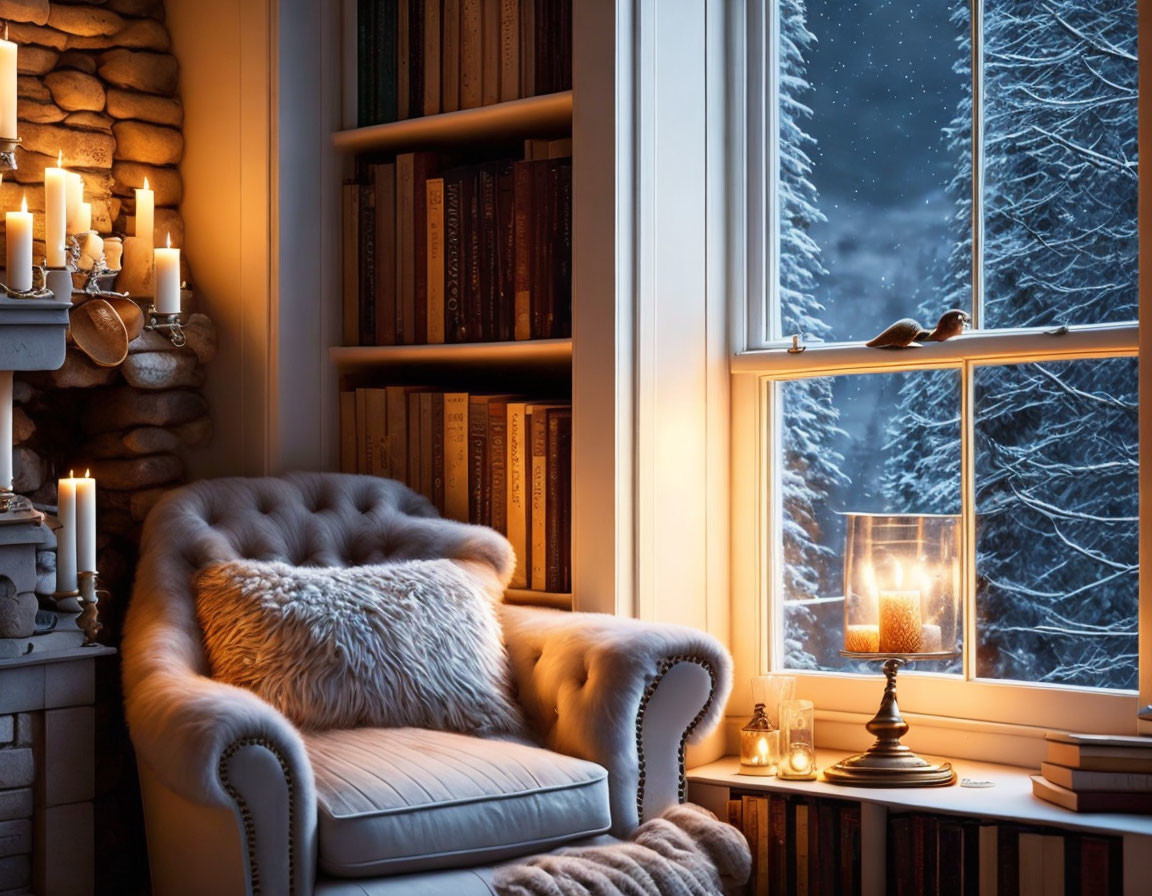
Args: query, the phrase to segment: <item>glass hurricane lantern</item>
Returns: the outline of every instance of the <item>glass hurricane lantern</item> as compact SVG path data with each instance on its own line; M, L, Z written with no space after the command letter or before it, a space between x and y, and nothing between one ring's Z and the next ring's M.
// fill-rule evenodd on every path
M844 627L844 657L882 661L886 684L879 710L865 727L877 739L867 751L847 758L824 770L831 783L856 786L893 787L942 786L954 783L956 775L949 762L933 763L917 755L899 741L909 728L898 707L895 682L899 668L913 661L951 659L958 655L957 644L961 625L960 519L953 515L898 515L848 514L846 529Z

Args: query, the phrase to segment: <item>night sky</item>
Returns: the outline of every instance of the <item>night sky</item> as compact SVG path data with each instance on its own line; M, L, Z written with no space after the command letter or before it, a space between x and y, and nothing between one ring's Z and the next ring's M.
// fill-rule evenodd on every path
M884 0L808 0L808 25L818 40L810 51L808 79L813 88L805 98L814 113L807 130L817 141L814 176L826 214L833 213L838 200L862 201L872 205L905 205L945 186L954 168L943 143L942 130L950 121L965 90L965 78L952 70L960 52L956 42L958 27L949 20L956 3L943 0L916 2Z

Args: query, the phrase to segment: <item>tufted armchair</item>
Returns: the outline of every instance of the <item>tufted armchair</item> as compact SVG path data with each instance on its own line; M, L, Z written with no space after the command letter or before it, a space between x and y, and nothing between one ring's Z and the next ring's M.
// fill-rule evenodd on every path
M155 893L351 894L488 893L491 865L590 838L626 836L643 819L684 798L684 743L714 726L722 712L731 677L728 656L715 639L686 627L647 624L608 616L504 605L499 608L515 691L536 743L478 738L412 728L303 732L253 693L210 679L195 610L192 580L207 564L236 559L277 560L300 566L349 566L407 560L453 562L444 533L475 549L477 538L507 561L508 543L488 529L441 520L428 501L392 480L337 474L293 474L283 478L206 480L171 492L154 508L145 525L138 574L121 647L127 717L138 761ZM469 759L463 768L437 758L447 749Z

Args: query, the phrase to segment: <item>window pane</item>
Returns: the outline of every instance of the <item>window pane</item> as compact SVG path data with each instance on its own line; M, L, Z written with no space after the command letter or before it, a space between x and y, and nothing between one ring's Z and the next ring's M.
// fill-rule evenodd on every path
M955 370L892 374L852 375L783 382L777 386L783 424L781 510L783 537L782 583L786 668L876 672L875 665L842 658L847 520L866 514L958 514L960 509L960 376ZM959 671L959 664L936 663L923 666L934 671ZM881 526L877 524L873 538L879 542ZM899 527L889 525L885 531L893 534ZM907 578L915 578L910 564Z
M888 0L863 0L852 4L850 13L839 0L779 0L779 143L780 299L783 336L798 332L833 340L868 339L896 319L913 316L921 305L931 325L946 307L971 307L968 262L949 267L949 257L970 258L970 145L970 125L952 122L959 109L970 109L969 20L966 3L893 3Z
M1132 0L1052 0L1042 3L1013 0L986 0L984 19L985 214L984 218L985 326L991 327L1108 322L1135 319L1137 294L1137 4Z
M978 368L975 377L976 454L978 674L982 677L1122 689L1137 688L1138 500L1137 360L1130 358Z

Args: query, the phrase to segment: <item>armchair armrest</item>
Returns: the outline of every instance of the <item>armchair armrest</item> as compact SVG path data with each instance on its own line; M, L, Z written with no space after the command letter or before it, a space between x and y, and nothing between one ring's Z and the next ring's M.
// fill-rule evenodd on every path
M552 750L596 762L608 770L613 833L625 837L644 819L684 798L684 749L687 741L704 736L721 719L732 681L731 660L723 646L709 635L687 627L647 623L605 615L501 605L501 615L518 698L529 723L542 744Z
M306 894L312 892L316 858L316 818L314 776L300 735L283 715L252 693L208 678L190 600L172 600L172 591L187 587L187 577L169 578L145 563L141 568L124 631L122 655L126 716L139 763L148 811L148 832L154 888L157 893L234 892L239 884L248 893Z

